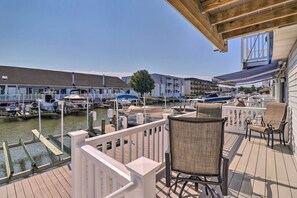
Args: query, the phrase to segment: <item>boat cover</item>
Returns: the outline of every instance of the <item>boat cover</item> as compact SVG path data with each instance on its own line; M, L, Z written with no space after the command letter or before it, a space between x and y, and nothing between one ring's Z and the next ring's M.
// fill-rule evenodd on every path
M275 73L280 69L277 60L272 63L267 65L255 67L250 69L223 75L219 76L213 77L213 82L220 84L230 85L233 86L242 84L246 84L260 82L265 80L272 79L275 77Z
M124 95L120 95L116 96L116 99L139 99L138 96L135 95L123 94Z

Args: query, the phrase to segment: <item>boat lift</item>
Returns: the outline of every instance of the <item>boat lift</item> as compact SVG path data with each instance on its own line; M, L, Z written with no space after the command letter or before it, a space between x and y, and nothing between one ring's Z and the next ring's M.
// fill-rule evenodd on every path
M127 94L124 94L116 96L115 100L114 103L115 101L114 109L116 112L116 131L120 130L119 129L119 100L126 99L139 100L144 106L144 123L146 123L146 111L145 104L146 106L145 97L143 99L143 104L141 101L138 96L134 95ZM108 116L111 117L111 115Z
M47 137L43 136L41 128L42 127L41 123L40 108L40 103L38 103L39 109L39 130L35 129L32 130L33 136L33 140L24 142L22 138L19 139L19 143L15 143L8 146L7 140L3 142L2 147L4 156L5 167L6 173L6 177L0 179L0 184L5 183L9 183L11 180L21 178L35 173L36 172L41 172L49 168L63 164L70 161L71 153L71 149L64 144L64 138L63 127L64 129L63 122L63 118L64 114L62 110L61 115L61 134L53 136L52 134ZM27 157L31 163L31 170L27 170L14 174L14 169L11 154L9 149L14 147L18 147L18 145L22 147ZM48 152L53 162L44 165L38 166L36 162L30 153L26 145L36 143L40 142L44 145ZM64 152L70 156L62 158ZM60 136L61 142L56 138ZM53 143L49 142L50 139ZM62 105L63 108L63 102ZM55 159L58 158L58 160Z

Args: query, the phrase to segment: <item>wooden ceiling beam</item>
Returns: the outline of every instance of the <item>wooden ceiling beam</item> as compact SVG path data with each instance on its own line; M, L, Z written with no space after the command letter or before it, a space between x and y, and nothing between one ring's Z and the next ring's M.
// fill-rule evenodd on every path
M231 4L240 1L238 0L208 0L202 3L202 5L203 11L202 9L203 14L210 11L221 8L222 7L227 6Z
M284 18L278 19L260 24L253 26L240 29L231 32L223 33L222 35L224 39L231 39L244 36L246 35L258 33L258 32L271 31L280 27L290 25L297 24L297 14Z
M223 40L221 35L217 31L216 27L212 26L211 26L208 15L203 15L200 10L200 5L199 1L195 0L166 0L178 11L191 23L204 35L221 51L227 51L227 42Z
M246 3L237 6L229 9L223 12L220 12L211 16L211 23L212 25L216 25L222 23L250 14L261 11L278 6L279 6L286 3L297 2L297 0L274 0L266 1L268 0L264 1L250 1Z
M219 33L224 33L251 26L267 22L274 20L283 18L297 14L297 3L295 3L276 9L267 11L242 18L234 21L221 24L217 26L218 28Z

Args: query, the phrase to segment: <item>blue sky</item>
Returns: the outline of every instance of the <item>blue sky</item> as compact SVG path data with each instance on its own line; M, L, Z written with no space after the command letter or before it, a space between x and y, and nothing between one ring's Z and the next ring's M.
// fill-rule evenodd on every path
M213 46L206 38L164 0L43 0L32 0L28 1L20 0L0 0L0 65L7 65L62 70L117 74L129 74L141 69L146 69L152 73L158 73L189 76L214 76L240 70L240 39L229 41L229 52L225 53L213 52Z

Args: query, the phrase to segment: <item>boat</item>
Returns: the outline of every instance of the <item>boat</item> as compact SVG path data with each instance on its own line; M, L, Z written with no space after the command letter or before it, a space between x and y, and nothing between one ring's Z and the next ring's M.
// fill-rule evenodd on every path
M232 94L223 95L219 95L218 92L205 92L206 96L200 99L197 99L197 102L202 103L225 103L233 99L234 98L230 95Z
M168 111L166 109L165 111L162 107L150 106L145 105L145 97L143 103L140 98L138 96L127 94L122 94L124 95L120 95L116 96L116 98L117 99L110 101L116 103L112 106L114 106L114 112L116 113L113 117L112 122L115 126L116 128L117 122L116 116L120 122L117 123L123 123L119 120L121 116L127 117L127 122L128 122L127 126L130 127L145 123L146 123L162 119L162 114ZM118 129L121 127L119 125ZM169 112L167 113L171 113L173 112ZM142 116L142 118L138 117Z
M38 109L38 103L40 103L40 110L46 112L57 112L58 110L58 100L57 100L53 97L52 93L51 93L47 92L49 93L44 93L44 97L40 99L37 99L35 103L32 104L33 109L34 107Z
M171 108L180 113L182 113L192 112L196 111L197 104L200 103L225 103L230 101L234 98L230 95L224 96L219 96L217 92L207 92L206 95L206 97L200 98L188 99L187 102L191 104L189 105L185 105L175 106Z
M87 110L87 108L92 108L92 98L89 98L88 96L88 92L85 90L80 89L70 90L70 95L64 97L63 100L65 103L65 107L67 110L68 111L78 111ZM60 104L59 105L60 107Z
M6 113L7 112L9 116L14 116L18 114L16 113L18 113L20 109L19 108L16 104L17 103L12 103L10 104L6 107L5 108Z

